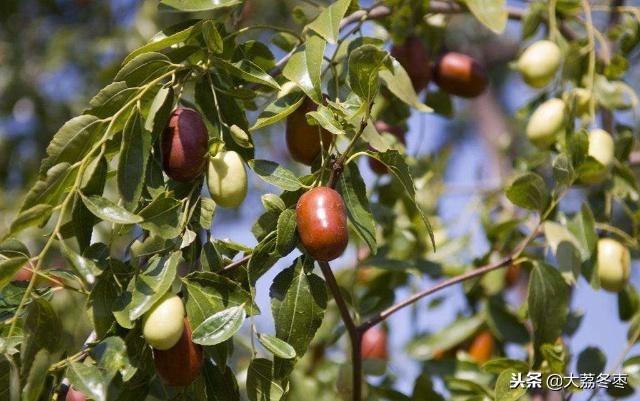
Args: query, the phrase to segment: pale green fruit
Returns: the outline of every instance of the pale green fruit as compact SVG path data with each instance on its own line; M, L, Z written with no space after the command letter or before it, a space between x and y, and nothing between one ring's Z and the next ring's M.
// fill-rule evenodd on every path
M182 335L184 328L184 318L185 312L183 303L180 297L170 294L163 296L158 302L157 301L146 314L143 320L143 335L148 344L154 348L160 350L167 350L171 348L178 342Z
M562 55L558 46L553 42L546 40L542 40L534 43L523 52L517 63L517 68L522 75L525 82L529 85L535 88L541 88L547 85L554 77L561 63Z
M541 148L547 148L555 143L558 136L564 133L565 123L566 108L564 103L561 99L553 98L541 104L532 114L527 125L526 130L527 137L537 146Z
M625 287L629 279L630 273L630 254L628 249L623 245L617 241L609 238L599 239L597 246L597 257L598 273L601 287L606 290L612 292L619 292Z
M592 157L605 167L604 169L594 170L588 170L582 173L580 178L583 183L590 184L595 184L604 180L608 174L614 159L614 147L615 147L613 139L609 133L601 129L595 129L590 132L588 138L589 142L588 151L588 155Z
M575 88L574 91L574 98L577 115L582 115L589 112L589 107L592 97L591 92L586 89L582 88Z
M240 205L246 196L247 192L247 176L243 161L238 153L231 151L223 151L210 158L208 169L207 180L208 188L212 198L219 206L232 208Z

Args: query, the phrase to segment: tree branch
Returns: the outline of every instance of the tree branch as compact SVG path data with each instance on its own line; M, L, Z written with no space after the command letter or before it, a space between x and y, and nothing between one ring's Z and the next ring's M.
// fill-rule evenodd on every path
M353 401L361 401L362 377L362 364L361 349L360 345L361 341L361 333L358 329L350 313L346 302L341 292L338 284L328 262L318 262L327 284L338 307L342 319L349 335L351 341L352 351L353 375Z
M253 254L248 254L242 258L227 265L222 269L222 274L232 271L248 262L251 258Z

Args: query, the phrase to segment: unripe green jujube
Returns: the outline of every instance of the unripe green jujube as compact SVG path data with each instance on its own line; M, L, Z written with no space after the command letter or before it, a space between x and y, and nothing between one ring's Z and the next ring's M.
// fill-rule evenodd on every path
M599 239L597 246L597 261L598 275L601 287L606 290L612 292L619 292L625 287L629 279L630 273L630 254L628 249L618 241L609 238Z
M566 109L565 104L561 99L553 98L541 104L532 114L527 125L526 130L527 137L537 146L541 148L547 148L556 142L557 137L564 132L566 116Z
M178 341L182 335L184 327L183 321L185 313L184 304L179 296L168 294L155 303L145 316L143 322L143 335L148 344L154 348L160 350L167 350L173 347Z
M220 206L231 208L239 206L245 198L247 193L247 176L244 164L242 159L238 153L233 151L223 151L210 158L207 176L207 182L209 191L213 200Z
M547 85L554 77L561 63L562 55L559 47L553 42L546 40L542 40L531 44L522 54L518 60L517 64L517 68L521 73L525 82L529 85L535 88L541 88Z

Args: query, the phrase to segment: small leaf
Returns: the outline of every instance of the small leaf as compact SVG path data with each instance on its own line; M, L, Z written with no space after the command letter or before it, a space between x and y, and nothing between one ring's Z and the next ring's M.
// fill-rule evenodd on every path
M243 59L236 62L232 62L219 58L213 58L214 64L230 74L248 82L252 82L270 87L279 91L280 87L276 80L251 61L247 59Z
M36 401L40 398L48 373L51 362L51 358L50 354L47 350L43 349L37 353L31 366L26 382L22 392L22 401Z
M0 290L5 287L8 283L12 281L16 273L28 262L28 258L21 256L5 259L0 261Z
M269 351L276 356L285 359L292 359L296 357L296 352L294 348L286 342L274 336L269 335L265 334L259 334L258 338L261 344Z
M253 359L250 364L247 373L246 385L248 397L250 401L281 401L285 393L284 388L274 379L274 362L264 359Z
M279 93L277 98L265 108L259 116L256 122L250 129L252 131L260 129L273 124L285 118L292 113L302 104L304 97L304 93L297 88L283 93Z
M235 6L241 3L241 0L161 0L160 3L162 5L178 11L193 12L206 11Z
M286 209L279 215L277 226L276 245L276 249L280 256L286 256L294 249L297 243L296 216L295 210L291 209Z
M250 135L241 128L236 125L232 125L229 130L232 138L236 144L244 148L253 148L253 144Z
M599 348L595 347L587 347L579 354L577 362L577 370L579 374L587 374L587 373L596 375L596 376L604 372L606 365L607 360L606 356Z
M86 196L81 193L81 198L86 207L97 217L101 218L103 220L118 224L135 224L143 221L142 217L132 213L111 201L110 200L100 196Z
M449 325L437 333L421 337L416 338L408 345L407 350L411 357L420 360L427 360L431 359L436 355L447 351L469 339L478 331L484 322L484 317L479 314L469 318L460 318Z
M141 114L134 109L124 128L117 173L117 179L119 192L125 202L131 209L135 209L141 195L146 173L147 162L151 151L152 141L151 133L145 130Z
M177 237L181 232L180 219L182 203L172 198L161 195L155 199L147 206L139 212L139 216L145 220L140 225L151 233L165 239L171 239Z
M516 180L506 189L506 195L509 200L516 205L523 208L540 211L544 210L548 202L549 195L546 185L542 177L534 173L526 173L514 179Z
M67 377L73 387L91 399L97 401L106 401L107 397L106 396L107 389L105 384L105 380L102 373L98 367L94 365L87 365L73 361L69 366L67 370Z
M199 344L209 346L220 344L233 336L241 327L246 315L244 305L232 307L217 313L209 317L200 324L193 332L193 342Z
M375 234L375 222L369 206L365 184L355 163L349 163L340 178L340 190L347 209L348 219L351 223L359 237L364 241L369 248L372 254L376 254L377 244Z
M60 163L53 167L47 171L46 177L41 179L29 190L21 207L20 212L27 210L39 204L48 204L54 206L58 204L61 198L69 189L72 186L78 172L78 168L73 168L67 163Z
M95 277L101 273L101 271L94 261L78 254L74 251L66 246L62 241L61 246L63 253L67 260L76 272L86 283L93 284L95 281Z
M174 93L172 88L163 88L165 87L159 89L150 106L145 121L144 130L152 133L153 138L159 136L166 126L168 119L173 108Z
M307 25L307 28L316 32L328 42L332 44L336 43L338 38L340 27L340 23L351 3L351 0L339 0L323 10L313 22Z
M517 401L527 392L527 388L523 385L514 387L511 386L512 376L523 373L517 371L513 369L507 369L500 374L496 382L495 389L495 395L496 393L495 401Z
M156 52L170 47L177 44L185 42L193 33L198 31L200 27L200 23L171 34L164 31L160 32L153 37L150 42L138 48L132 52L124 59L123 64L128 63L136 57L145 53Z
M322 103L321 80L321 71L326 43L324 39L317 35L310 35L298 51L294 53L285 66L283 70L282 75L289 80L296 83L305 93L309 97L317 103Z
M554 159L553 164L553 174L559 186L569 186L573 182L575 173L572 165L568 157L564 154L560 154Z
M125 81L129 87L138 86L157 78L164 74L169 70L171 62L169 58L164 54L153 52L148 52L136 56L126 63L115 76L114 81Z
M475 17L485 26L495 33L500 34L504 31L507 22L508 14L506 7L506 0L464 0L464 2Z
M380 77L390 91L403 102L410 106L422 112L432 112L433 110L419 100L412 83L407 73L397 60L391 58L393 69L382 69L379 73Z
M349 75L349 83L351 88L367 105L371 103L377 94L379 85L378 78L378 74L386 62L390 60L387 52L373 45L368 44L359 47L350 54L348 63Z
M294 173L274 162L266 160L258 160L256 159L248 161L248 164L251 169L266 182L274 185L286 191L295 191L302 188L302 184Z
M11 225L10 233L17 233L31 226L38 225L43 225L50 218L53 208L51 205L45 204L40 204L26 210L20 212Z
M202 34L208 49L214 53L222 53L223 49L223 40L215 25L214 21L208 20L203 23L202 28Z

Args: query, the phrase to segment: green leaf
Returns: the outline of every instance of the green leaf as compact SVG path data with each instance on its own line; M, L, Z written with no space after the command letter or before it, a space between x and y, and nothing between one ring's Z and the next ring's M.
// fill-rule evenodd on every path
M500 374L496 382L495 389L495 395L496 393L495 401L517 401L527 392L527 388L523 385L512 388L511 383L512 375L520 373L514 369L507 369Z
M106 198L99 196L86 196L81 193L81 199L85 206L97 217L103 220L118 224L134 224L142 222L144 220L139 216L130 212Z
M427 400L432 401L444 401L444 398L438 393L434 390L433 386L433 382L430 377L427 373L423 373L415 381L411 399L411 401L423 401Z
M418 204L415 197L416 193L413 179L410 174L409 169L403 156L396 150L388 150L384 153L370 152L366 152L369 156L382 162L388 169L391 174L396 177L402 186L425 225L429 234L432 244L435 250L435 239L431 225L429 221Z
M482 365L482 369L487 372L491 373L498 374L507 369L511 369L516 372L527 373L529 370L529 366L526 362L519 360L504 358L497 358L489 361Z
M210 229L215 215L216 207L216 202L209 198L200 198L199 207L195 212L195 220L197 220L200 227L206 230Z
M256 159L248 161L249 167L261 178L266 182L276 186L285 191L295 191L302 188L302 184L293 172L281 166L277 163L267 160L261 160Z
M349 75L349 83L351 88L363 101L367 105L371 103L377 94L379 85L378 74L386 62L390 60L387 52L373 45L367 44L357 48L350 54L348 63Z
M258 334L258 338L261 344L269 351L275 356L285 359L292 359L296 357L296 351L291 345L284 341L273 336L265 334Z
M230 74L245 81L259 84L267 86L279 91L280 87L273 77L272 77L258 66L251 61L246 59L243 59L236 62L230 62L221 58L213 58L214 65L226 71Z
M322 322L327 304L327 297L325 283L320 277L312 273L306 273L303 264L302 258L297 258L293 265L279 273L275 278L270 289L271 302L277 338L281 339L293 347L298 357L302 357L306 352L308 346ZM280 359L275 359L275 377L280 378L285 376L291 368L290 364Z
M369 248L372 254L376 253L377 248L375 224L370 208L365 185L358 168L355 163L349 163L340 178L340 192L346 205L348 216L348 220L352 225L358 235L365 243Z
M128 87L125 81L117 81L108 85L99 91L89 102L90 108L84 112L100 118L107 118L112 116L126 104L139 89L136 87Z
M175 278L178 264L181 258L181 252L177 251L167 256L153 256L150 260L145 270L133 278L129 283L127 287L127 291L123 293L114 307L114 314L119 324L126 328L132 328L131 322L141 317L161 298L165 295L170 288Z
M177 237L181 232L180 219L182 203L172 198L167 197L163 195L155 199L147 206L139 212L139 216L145 220L140 225L151 233L165 239L171 239Z
M389 56L392 61L392 68L380 70L379 75L382 80L390 91L403 102L411 107L413 107L422 112L432 112L433 110L419 100L412 83L407 73L397 60Z
M31 208L39 204L47 204L56 206L61 198L73 183L78 172L77 168L70 168L69 163L60 163L49 170L45 178L38 181L31 189L26 196L23 204L20 210L22 212Z
M207 401L236 401L240 400L239 388L234 373L230 367L222 366L222 370L209 361L205 360L203 375L205 381L207 396Z
M292 113L302 104L304 97L303 92L297 89L293 89L285 92L284 90L279 93L277 98L265 108L259 116L256 122L250 129L252 131L260 129L273 124L285 118Z
M82 159L86 154L96 143L104 125L98 118L92 115L81 115L70 120L63 125L53 137L46 149L47 156L43 161L41 165L40 172L41 177L45 175L47 171L57 164L65 162L74 163Z
M254 314L258 311L257 306L252 306L250 293L242 287L239 283L218 274L211 272L194 272L182 279L188 294L186 305L187 313L191 327L198 327L207 317L232 307L240 306L244 305L246 310L247 314Z
M523 208L540 211L539 212L543 211L547 204L549 196L547 187L542 177L537 174L529 172L521 175L515 179L513 183L507 188L506 193L507 198L515 205Z
M319 35L310 35L298 51L294 53L285 66L282 73L285 78L297 84L299 88L303 90L308 97L312 99L317 103L322 103L321 80L321 71L326 43Z
M572 183L575 178L575 173L572 165L568 157L564 154L560 154L554 159L553 164L553 175L559 186L568 186Z
M487 323L497 338L503 342L525 344L530 341L529 333L526 327L516 314L509 310L505 303L495 298L491 298L487 304L486 315L487 319Z
M326 106L320 105L316 111L308 112L306 115L307 121L315 125L318 125L335 135L344 135L344 130L342 126L335 117L335 116L332 110Z
M114 303L115 303L120 293L120 288L119 284L111 273L103 273L91 291L89 299L89 303L92 313L92 319L96 333L99 338L103 338L114 323L115 319L112 312Z
M427 360L431 359L438 354L449 350L469 339L478 331L484 322L484 317L480 315L476 315L468 318L460 318L440 331L439 332L414 339L407 347L407 351L411 357L420 360Z
M307 25L307 28L314 31L324 38L328 42L332 44L337 43L340 27L340 23L351 3L351 0L339 0L323 10L313 22Z
M235 6L241 4L241 0L161 0L160 3L162 5L178 11L193 12L206 11Z
M215 25L214 21L208 20L203 23L202 28L202 34L208 49L214 53L222 53L223 49L223 40Z
M126 82L128 86L138 86L153 80L159 77L170 70L171 60L164 54L152 52L148 52L136 56L125 64L116 75L113 81L122 81Z
M247 267L248 272L247 274L249 282L253 285L255 285L256 281L274 265L281 257L275 252L276 242L276 236L272 234L264 237L253 251L251 258Z
M464 0L464 2L475 17L485 26L495 33L500 34L505 30L508 17L505 0Z
M10 233L17 233L29 227L36 225L41 226L47 222L51 215L53 208L51 205L45 204L39 204L26 210L20 212L13 222L11 224Z
M26 311L23 326L23 338L20 355L22 373L25 374L31 370L31 366L38 352L43 349L47 350L50 354L54 355L60 351L62 337L58 335L51 335L54 333L62 333L62 328L61 323L56 313L50 303L43 298L33 298Z
M4 288L6 285L12 281L16 273L28 262L28 258L21 256L5 259L0 261L0 290Z
M280 256L286 256L294 249L297 243L296 216L295 210L291 209L286 209L279 216L277 225L276 244L276 250Z
M106 338L96 345L91 350L91 357L96 361L97 365L102 371L106 381L112 380L119 371L125 378L132 370L136 369L132 366L128 355L125 341L121 337L111 336Z
M152 145L152 138L151 133L145 129L142 117L138 111L134 110L126 123L124 128L117 173L117 180L119 192L123 199L130 209L135 209L141 195L146 174L146 169Z
M250 401L280 401L285 394L285 391L279 383L274 378L274 363L270 360L258 358L260 359L253 359L250 364L247 373L246 385L248 397Z
M152 137L156 137L160 135L166 126L171 112L173 108L174 93L172 88L163 88L165 87L159 89L150 106L145 121L144 130L152 133Z
M529 315L533 329L534 349L536 353L536 360L539 360L539 347L544 343L554 343L561 334L569 312L568 302L569 294L568 287L560 273L551 266L543 263L536 263L531 271L528 294L528 305Z
M591 346L586 348L579 354L577 362L577 370L579 374L585 374L589 373L597 376L605 371L607 357L599 348Z
M51 362L50 354L47 350L43 349L36 354L27 378L26 383L23 389L21 401L36 401L40 398L48 373Z
M284 201L278 196L274 194L266 194L261 197L262 203L268 213L270 211L280 212L284 211L286 208Z
M123 64L128 63L136 57L145 53L156 52L170 47L177 44L185 42L194 34L198 32L201 26L200 23L174 33L169 34L168 32L162 31L158 33L152 38L150 42L138 48L132 52L124 59Z
M93 284L95 281L95 277L101 273L101 271L94 261L78 254L61 242L61 248L66 259L76 272L86 283Z
M576 280L580 276L582 260L580 249L580 245L578 241L570 231L563 225L554 222L546 221L543 226L546 239L553 252L561 272L568 284L575 284Z
M107 387L102 373L98 367L94 365L87 365L76 362L72 362L67 369L67 377L73 387L91 399L97 401L106 401L107 397L106 395Z
M231 338L241 327L246 316L244 305L234 306L214 314L203 321L193 332L193 342L201 345L210 346L219 344Z

